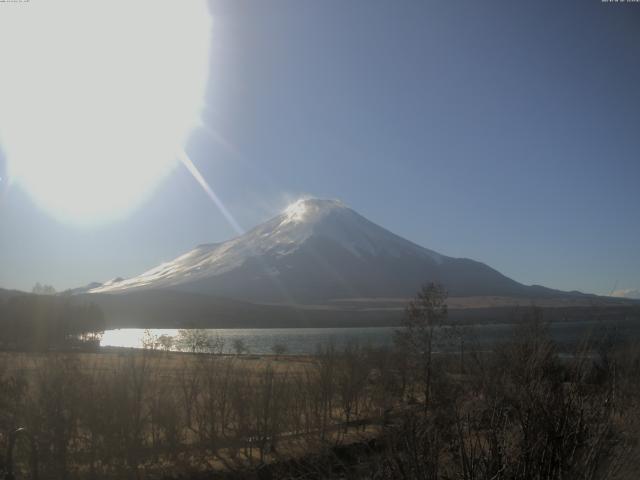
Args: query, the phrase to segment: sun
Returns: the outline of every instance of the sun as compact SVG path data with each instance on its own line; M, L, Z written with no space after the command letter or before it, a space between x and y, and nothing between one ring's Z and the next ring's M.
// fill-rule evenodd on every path
M40 207L62 221L83 224L103 223L126 215L142 202L159 182L177 164L177 152L182 148L191 129L197 124L203 103L208 74L211 30L211 17L204 1L148 0L125 1L49 0L7 4L0 16L0 148L6 158L11 181L26 190Z

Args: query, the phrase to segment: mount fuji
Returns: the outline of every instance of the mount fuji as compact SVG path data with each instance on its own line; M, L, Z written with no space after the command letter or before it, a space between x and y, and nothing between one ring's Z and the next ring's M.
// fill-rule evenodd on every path
M167 290L226 297L253 302L287 304L313 304L350 299L406 298L413 296L422 284L431 281L441 282L452 296L462 297L481 296L522 297L530 298L556 296L564 293L538 286L524 286L483 263L469 259L449 257L410 242L375 224L337 200L303 199L292 204L284 212L238 237L222 243L201 245L179 257L129 279L117 279L89 289L90 293L114 294L153 290Z

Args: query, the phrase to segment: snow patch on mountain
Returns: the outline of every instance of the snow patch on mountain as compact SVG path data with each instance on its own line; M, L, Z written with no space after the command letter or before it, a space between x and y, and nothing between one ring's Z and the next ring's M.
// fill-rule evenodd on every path
M313 237L331 240L358 258L388 256L397 258L408 257L428 259L438 265L448 258L410 242L371 222L346 206L338 200L303 199L292 203L279 215L238 237L223 243L201 245L174 260L162 264L136 277L107 283L90 291L94 293L123 291L134 288L166 288L222 274L238 268L251 258L288 256L297 250ZM272 277L281 273L272 267L268 272Z

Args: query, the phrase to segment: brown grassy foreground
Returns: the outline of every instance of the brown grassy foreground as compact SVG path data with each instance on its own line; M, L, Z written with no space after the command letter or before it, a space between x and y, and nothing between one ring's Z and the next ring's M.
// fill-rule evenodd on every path
M45 354L5 353L1 355L0 430L4 433L0 445L4 451L9 441L7 433L24 426L28 434L21 435L16 451L17 467L26 474L34 469L30 436L34 441L40 478L151 478L216 470L224 471L249 470L263 463L321 450L322 446L350 441L373 432L362 420L381 416L388 404L381 380L370 381L371 370L363 367L378 356L386 363L389 352L353 349L339 355L330 348L314 357L274 357L228 356L145 351L122 353L49 353Z
M467 352L464 356L431 355L430 350L405 348L392 350L352 347L340 353L329 347L310 357L262 357L185 354L148 351L134 353L60 354L5 353L0 356L0 447L4 453L10 441L9 433L20 426L27 429L17 437L15 453L17 478L27 478L36 467L41 479L160 478L239 478L502 479L568 479L635 478L640 468L636 447L640 417L640 349L621 345L614 349L603 336L579 347L572 358L560 358L544 324L535 318L520 329L509 344L497 346L492 353Z

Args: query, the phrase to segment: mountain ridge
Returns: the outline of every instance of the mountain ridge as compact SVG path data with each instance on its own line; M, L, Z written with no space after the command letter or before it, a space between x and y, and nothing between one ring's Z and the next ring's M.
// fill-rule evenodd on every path
M290 205L280 214L255 227L244 234L225 242L200 245L188 252L134 277L89 289L89 293L117 293L154 289L168 289L188 292L221 295L248 301L272 303L309 303L339 299L365 297L371 298L412 296L422 284L432 280L442 283L453 296L497 295L502 296L535 297L562 295L567 293L540 286L526 286L504 275L486 264L471 259L449 257L407 240L370 221L338 200L302 199Z

